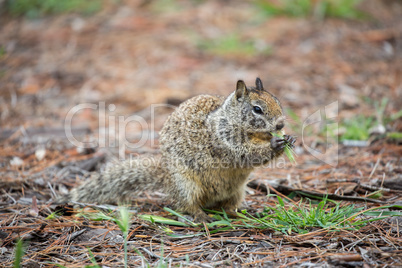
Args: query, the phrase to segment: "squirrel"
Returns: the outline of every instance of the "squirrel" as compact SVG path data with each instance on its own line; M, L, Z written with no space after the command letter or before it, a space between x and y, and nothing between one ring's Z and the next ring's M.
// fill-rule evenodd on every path
M101 173L94 173L91 178L62 198L63 202L74 201L79 202L116 203L126 201L140 192L148 190L160 190L165 193L178 211L189 215L197 222L209 222L213 220L203 210L203 208L223 209L233 214L244 200L247 178L254 168L265 164L282 154L286 145L293 147L296 139L288 135L278 136L272 134L283 133L285 119L280 102L276 97L264 89L261 79L257 77L255 87L247 87L242 80L238 80L235 91L227 97L208 95L199 95L185 101L169 116L160 133L160 146L161 156L157 158L138 158L134 160L125 160Z

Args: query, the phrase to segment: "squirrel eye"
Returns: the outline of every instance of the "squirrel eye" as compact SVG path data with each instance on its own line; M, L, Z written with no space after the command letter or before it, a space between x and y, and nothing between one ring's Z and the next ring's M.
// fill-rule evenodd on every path
M263 114L262 108L258 106L253 106L253 111L258 114Z

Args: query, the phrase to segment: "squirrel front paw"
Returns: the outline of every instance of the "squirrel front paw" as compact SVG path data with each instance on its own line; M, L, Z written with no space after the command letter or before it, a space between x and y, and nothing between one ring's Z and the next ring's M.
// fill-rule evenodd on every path
M295 145L294 145L296 141L296 137L288 135L284 135L284 137L287 143L290 148L294 148Z
M271 146L274 150L279 151L283 150L285 147L287 145L292 148L294 147L294 144L296 140L296 138L288 135L284 135L283 137L279 137L275 136L271 138Z

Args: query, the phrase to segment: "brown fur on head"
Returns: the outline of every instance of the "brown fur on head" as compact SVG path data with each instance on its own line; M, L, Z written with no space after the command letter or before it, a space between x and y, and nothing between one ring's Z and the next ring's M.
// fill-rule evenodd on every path
M262 81L257 76L256 81L256 86L248 88L242 80L238 80L235 93L235 98L240 109L240 116L243 124L248 132L272 132L281 130L284 125L284 119L281 104L277 98L263 88Z

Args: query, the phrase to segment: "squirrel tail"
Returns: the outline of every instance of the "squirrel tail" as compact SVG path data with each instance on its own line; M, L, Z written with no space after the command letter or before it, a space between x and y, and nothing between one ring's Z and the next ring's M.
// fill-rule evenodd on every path
M156 190L163 189L163 185L166 181L169 173L163 165L159 158L147 158L144 157L133 160L126 160L120 163L114 165L101 173L94 173L88 180L78 187L73 189L67 196L64 196L56 201L63 202L71 201L87 203L97 203L101 204L108 203L118 203L125 202L144 191L151 190Z

